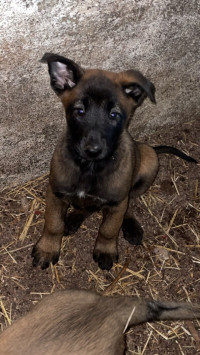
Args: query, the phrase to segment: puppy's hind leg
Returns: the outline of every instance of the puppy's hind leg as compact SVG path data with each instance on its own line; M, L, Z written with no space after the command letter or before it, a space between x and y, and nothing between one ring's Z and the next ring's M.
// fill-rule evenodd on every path
M130 199L135 199L139 196L146 192L153 182L157 174L158 170L158 160L157 155L154 150L149 146L145 144L140 144L139 142L138 146L140 154L140 167L137 175L134 179L132 188L130 194ZM133 216L130 206L125 215L122 226L122 230L125 238L130 244L136 245L140 245L142 241L143 235L143 230L139 223Z
M68 212L65 218L65 225L64 234L65 236L73 234L77 231L83 222L91 213L84 209L85 210L80 209L76 209L68 214Z
M154 149L146 144L138 143L138 147L140 155L140 166L137 173L137 176L134 177L130 194L130 198L134 199L138 197L148 190L148 189L152 184L156 177L158 172L158 158L156 153Z
M130 208L125 215L122 226L122 230L124 237L130 244L135 245L141 245L142 243L143 234L143 230L140 224L131 213Z

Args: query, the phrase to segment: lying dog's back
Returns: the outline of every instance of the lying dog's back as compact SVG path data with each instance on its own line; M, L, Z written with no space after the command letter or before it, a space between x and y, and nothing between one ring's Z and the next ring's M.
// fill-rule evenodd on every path
M4 331L0 338L0 354L3 355L36 355L53 354L62 355L66 354L73 355L119 355L123 354L125 349L123 332L125 327L135 325L143 322L157 320L189 319L200 318L200 305L195 306L185 303L146 301L139 300L135 298L118 296L116 297L105 297L89 291L69 290L60 292L47 297L38 304L34 309L8 329Z

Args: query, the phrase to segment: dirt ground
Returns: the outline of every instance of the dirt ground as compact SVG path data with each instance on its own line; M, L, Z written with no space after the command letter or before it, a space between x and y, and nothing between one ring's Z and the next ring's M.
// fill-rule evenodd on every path
M119 262L109 272L100 270L92 258L92 252L101 217L100 213L95 213L87 219L75 235L63 238L61 256L58 264L44 271L32 267L31 250L41 233L44 220L45 203L44 199L48 178L47 174L14 189L7 188L2 191L0 203L1 211L0 268L0 325L2 329L24 314L45 295L60 289L71 288L80 288L96 290L102 294L111 283L108 294L135 295L148 298L175 300L184 300L200 303L200 164L187 163L171 155L163 155L159 157L160 163L160 169L157 178L149 191L136 201L133 207L137 218L141 223L144 229L143 246L131 246L123 238L121 232L119 239ZM195 355L200 352L200 321L184 321L171 322L167 321L141 325L129 330L127 337L127 354L142 355L170 354ZM200 121L191 121L179 126L174 126L163 129L158 129L152 136L142 139L152 145L161 144L172 145L184 151L200 161Z

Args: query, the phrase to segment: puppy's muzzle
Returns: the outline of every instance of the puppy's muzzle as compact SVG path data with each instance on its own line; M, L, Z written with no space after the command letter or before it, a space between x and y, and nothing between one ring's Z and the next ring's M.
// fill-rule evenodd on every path
M102 146L101 148L100 144L95 143L93 144L86 144L84 148L85 154L90 158L98 158L102 152Z
M85 157L89 159L97 159L102 158L104 143L105 143L101 135L98 131L91 130L85 139L83 139L82 144L83 142L82 148L84 152Z

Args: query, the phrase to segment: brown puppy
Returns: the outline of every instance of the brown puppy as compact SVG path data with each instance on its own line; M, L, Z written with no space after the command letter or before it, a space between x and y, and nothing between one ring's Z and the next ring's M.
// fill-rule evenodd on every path
M124 338L124 331L131 326L148 321L161 320L166 320L189 319L200 318L200 306L187 303L166 302L152 301L144 301L136 298L119 296L115 297L105 297L89 291L67 290L56 293L45 298L26 315L9 328L4 331L0 337L0 354L3 355L55 355L53 354L62 355L66 354L71 355L120 355L124 354L125 347Z
M165 152L174 154L189 161L195 161L175 148L163 146L154 148L134 141L128 132L129 121L134 112L147 96L155 103L155 86L139 72L132 70L116 73L100 70L85 70L72 61L58 55L46 53L41 61L48 63L51 85L60 98L64 106L67 120L67 126L58 143L52 159L51 166L49 184L46 196L46 206L45 223L43 233L33 250L33 265L39 265L43 268L48 267L50 262L54 264L58 261L62 237L66 234L74 233L89 214L99 209L103 209L103 219L96 242L93 256L100 268L109 270L118 259L117 242L118 236L121 226L125 237L131 244L141 244L143 230L128 210L129 198L135 198L145 192L155 179L158 169L158 161L157 154ZM70 205L75 206L75 213L66 217L67 210Z

